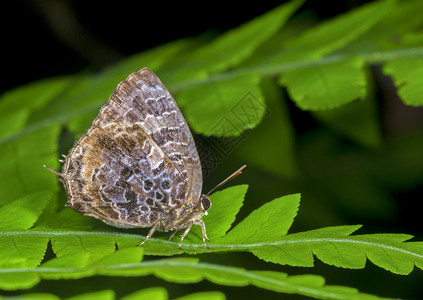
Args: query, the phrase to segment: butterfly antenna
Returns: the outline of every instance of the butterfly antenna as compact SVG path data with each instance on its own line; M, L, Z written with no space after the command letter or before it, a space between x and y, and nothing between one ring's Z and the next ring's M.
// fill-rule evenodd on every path
M242 171L246 166L247 165L243 165L243 166L239 168L239 169L229 176L224 180L209 191L206 195L207 196L209 195L218 188L242 173Z
M51 168L45 165L42 166L44 167L55 174L59 176L63 177L63 174L55 170L54 170Z

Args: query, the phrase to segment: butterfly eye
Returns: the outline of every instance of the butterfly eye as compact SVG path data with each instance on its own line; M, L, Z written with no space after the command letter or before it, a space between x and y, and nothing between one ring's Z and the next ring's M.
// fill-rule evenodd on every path
M209 210L212 204L211 200L206 196L204 194L201 199L201 203L202 209L206 211Z

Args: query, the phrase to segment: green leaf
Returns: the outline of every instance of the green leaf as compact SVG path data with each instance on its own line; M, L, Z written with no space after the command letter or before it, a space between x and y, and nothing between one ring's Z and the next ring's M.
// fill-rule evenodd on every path
M0 254L0 266L5 266L12 267L18 264L22 265L19 267L35 267L39 265L43 258L46 250L49 239L47 237L31 236L15 236L12 234L7 234L3 235L0 235L0 240L2 247Z
M328 249L328 245L334 247L330 250L336 249L338 245L335 240L349 235L361 226L337 226L335 227L328 227L320 229L288 235L282 239L283 243L286 243L283 248L284 257L277 257L266 249L260 249L254 253L268 261L277 261L283 264L289 261L297 266L313 266L313 254L316 254L317 257L326 263L336 265L337 260L339 260L339 252L328 252L328 257L323 257L324 252ZM365 261L365 253L355 251L351 252L356 255L355 260L345 258L343 262L338 264L338 266L353 268L363 268ZM333 239L335 243L331 244L331 242L326 243L326 239ZM308 246L301 245L303 242ZM354 266L351 261L355 262ZM279 248L277 246L272 249Z
M21 130L24 126L28 118L29 114L30 113L26 110L20 110L16 111L10 112L1 116L0 123L0 128L4 128L0 134L0 139L3 140L14 133L15 133Z
M58 191L58 186L54 176L43 167L43 163L54 168L58 165L56 152L60 127L53 125L36 131L29 135L24 135L18 139L9 142L0 146L0 181L3 184L0 190L0 205L31 193L44 190Z
M44 208L52 199L53 193L49 191L44 191L31 194L0 207L0 218L2 221L0 225L0 231L16 231L29 229L36 221L41 214ZM4 266L9 265L13 265L18 262L23 262L25 267L36 267L41 261L47 248L48 238L42 238L30 236L14 236L6 234L0 236L0 240L3 247L0 253L0 265Z
M376 245L376 247L371 247L370 252L368 249L366 254L369 260L378 266L393 273L405 275L411 273L415 265L418 266L423 266L423 257L422 253L423 247L423 243L419 242L411 243L409 248L409 243L402 243L406 240L412 238L412 236L403 234L375 234L371 235L364 235L357 237L352 237L352 243L357 242L360 246L356 248L366 249L364 248L370 249L366 246L372 246ZM350 256L354 255L353 250L346 245L344 248L347 253L347 250Z
M352 58L347 60L330 64L320 65L289 71L283 74L280 79L280 84L286 85L290 95L297 105L304 110L321 110L333 108L343 105L357 99L365 97L366 91L366 77L363 70L364 60L360 58Z
M234 242L247 243L262 242L280 239L281 236L285 235L290 227L297 212L300 199L300 194L295 194L276 199L263 205L258 209L254 211L246 218L226 235L220 242L225 243L229 241Z
M39 192L33 193L0 207L0 218L2 221L0 224L0 231L11 230L22 230L29 229L35 222L41 214L43 210L49 201L53 198L54 194L50 191L41 191Z
M113 290L101 290L103 291L99 291L83 294L67 298L65 299L70 300L114 300L115 298L115 294Z
M38 110L54 99L68 86L69 82L67 78L55 78L38 81L25 86L8 91L0 96L0 125L2 129L0 133L0 145L6 142L8 137L24 128L29 118L31 112Z
M140 290L120 298L120 300L168 300L168 293L166 289L162 287L153 287ZM101 299L99 300L108 299L112 300L116 299L115 294L112 290L104 290L100 291L92 292L78 295L63 299L68 300L81 300L85 299L89 300L94 299ZM174 299L186 299L193 300L197 299L214 300L222 300L227 299L223 293L215 291L211 291L209 292L202 292L185 295ZM20 300L57 300L62 299L56 295L45 293L28 293L16 296L8 296L7 299Z
M395 85L398 89L398 93L405 104L415 106L423 106L423 100L421 96L423 92L423 58L419 56L414 57L408 57L398 58L390 61L385 64L383 70L387 75L391 75L395 83Z
M153 299L162 300L167 300L168 298L168 294L165 288L159 287L153 287L151 288L143 289L120 298L120 300L149 300Z
M115 242L110 239L105 239L101 237L95 236L80 236L77 235L69 237L55 237L51 239L52 246L54 251L58 257L71 255L75 253L86 253L89 257L91 261L95 261L102 257L115 251Z
M85 266L90 265L90 258L88 254L84 253L77 253L77 254L60 257L53 258L44 263L39 267L46 271L43 274L43 278L52 280L57 279L75 279L94 275L95 271L90 268ZM57 272L58 269L61 272Z
M66 208L58 212L57 212L48 218L42 220L42 222L35 227L34 230L57 231L66 231L79 230L90 231L94 227L92 219L77 213L70 208Z
M18 300L60 300L60 297L56 296L52 294L44 293L29 293L27 294L20 295L18 296L8 297L9 299Z
M33 273L29 273L23 274L20 272L13 272L13 270L9 271L11 272L4 273L0 273L0 288L3 290L10 290L25 289L30 288L36 285L41 279L40 277Z
M211 291L209 292L200 292L183 296L183 297L176 298L176 300L225 300L226 298L226 296L221 292L215 291Z
M381 234L367 235L347 236L359 227L355 226L338 226L336 227L330 227L288 235L284 237L277 242L263 242L245 245L243 246L247 248L260 258L266 261L270 261L281 264L287 264L297 266L313 266L313 253L318 258L325 263L339 267L348 268L363 268L365 265L366 257L375 264L387 270L397 274L409 274L412 270L414 265L419 266L423 264L423 243L413 244L413 251L405 250L408 244L403 242L413 237L409 235L393 234ZM222 245L214 245L217 249Z
M181 60L173 72L168 72L165 78L172 84L178 82L182 82L199 78L203 78L210 74L225 70L236 65L251 55L257 47L277 32L287 20L304 1L295 0L280 6L257 18L223 34L204 46L186 56L186 60Z
M410 18L415 12L423 9L423 3L418 0L413 0L409 1L396 1L394 8L387 10L387 14L378 22L365 33L351 43L335 52L334 55L344 55L348 54L355 55L365 52L378 51L382 51L388 49L402 48L404 45L405 40L403 38L400 43L398 37L409 34L413 29L417 29L422 25L423 20L419 18ZM396 37L395 39L391 37Z
M287 43L291 47L307 49L308 48L318 48L321 53L324 54L329 53L347 44L366 32L380 20L394 7L395 1L389 0L384 0L380 1L376 1L360 7L352 11L339 16L318 26L316 26L297 38Z
M178 94L176 98L180 106L183 110L186 118L193 130L207 136L237 136L246 129L255 127L261 120L265 113L264 97L259 86L260 82L260 77L251 73L250 75L244 75L217 82L209 82L200 86L194 87Z
M375 1L360 7L350 12L340 15L333 19L314 26L302 34L298 35L284 43L284 49L267 60L266 64L272 64L293 61L315 60L345 46L358 38L369 30L387 14L394 6L395 1L391 0L384 0L382 1Z
M131 248L121 249L115 252L109 254L103 257L92 265L96 266L111 266L119 264L124 264L139 263L143 258L144 249L140 247L138 247L132 246Z

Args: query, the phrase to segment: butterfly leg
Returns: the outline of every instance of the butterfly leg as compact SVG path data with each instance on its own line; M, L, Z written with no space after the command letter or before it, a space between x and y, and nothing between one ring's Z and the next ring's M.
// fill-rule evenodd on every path
M192 227L193 223L190 223L186 229L185 230L181 237L181 239L179 245L179 249L182 250L182 246L181 248L183 240L187 234L188 234Z
M175 234L176 234L178 230L175 230L169 238L168 241L171 241Z
M209 249L210 248L206 245L206 241L205 240L209 241L211 240L207 237L205 224L203 220L201 219L199 220L194 223L195 225L199 225L201 227L202 231L203 241L205 248Z
M138 246L142 246L154 233L158 225L159 225L160 221L157 221L150 230L143 242L137 245Z

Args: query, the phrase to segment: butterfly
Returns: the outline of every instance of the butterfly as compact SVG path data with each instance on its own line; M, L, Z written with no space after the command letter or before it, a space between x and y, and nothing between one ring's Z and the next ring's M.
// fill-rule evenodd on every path
M203 180L202 175L201 164L194 140L187 123L172 96L157 76L146 67L132 74L119 84L99 113L86 133L78 139L68 154L64 156L62 171L58 172L46 166L47 169L59 176L58 180L63 183L68 197L67 206L82 214L96 218L112 226L123 228L140 227L151 228L144 241L137 246L143 245L156 231L174 231L169 240L181 229L185 229L180 240L179 249L182 249L183 240L194 224L202 228L202 239L205 247L207 238L205 222L201 219L213 205L208 195L215 189L242 172L243 166L208 193L201 194Z

